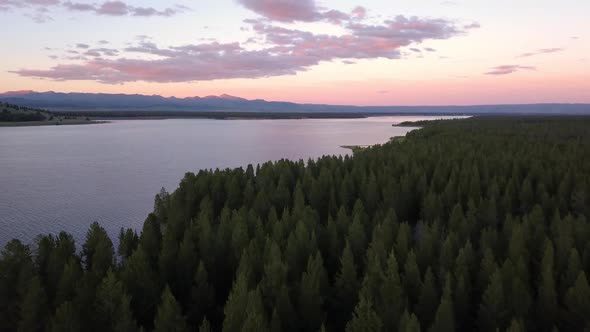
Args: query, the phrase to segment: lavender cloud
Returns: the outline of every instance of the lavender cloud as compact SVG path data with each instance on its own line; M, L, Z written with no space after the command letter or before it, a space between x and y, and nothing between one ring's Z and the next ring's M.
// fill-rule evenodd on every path
M304 22L309 22L324 21L335 24L342 24L342 22L349 21L355 19L363 19L366 15L366 9L360 6L356 7L349 14L338 10L322 8L316 4L316 0L235 0L240 4L246 8L270 20L288 23L292 23L297 21Z
M99 5L73 2L67 1L62 4L65 8L74 11L79 11L92 12L99 15L114 16L140 16L144 17L157 16L165 16L163 17L171 16L185 11L189 8L182 6L177 6L173 8L167 8L160 10L150 7L137 7L129 5L122 1L106 1Z
M133 16L142 17L161 16L166 17L175 15L189 10L187 7L178 5L160 10L150 7L138 7L130 5L122 1L106 1L99 4L93 4L77 2L56 0L0 0L0 11L9 11L15 9L34 9L36 13L27 13L26 15L41 23L52 19L46 14L49 7L53 7L60 6L68 10L73 11L91 12L98 15L115 16Z
M388 59L397 59L401 57L401 48L430 39L445 39L465 33L455 22L439 19L397 16L380 24L364 24L360 22L351 22L344 25L345 33L340 35L320 34L277 26L261 20L248 20L252 31L264 42L253 49L247 48L248 44L208 42L167 47L161 47L147 38L137 39L120 53L113 49L91 48L87 50L82 62L76 63L58 64L48 69L35 69L25 68L11 72L24 76L50 79L59 81L72 80L92 80L104 83L113 84L136 81L161 82L182 82L240 78L255 78L293 74L304 71L323 62L383 58ZM102 58L103 55L111 58Z
M517 57L529 57L537 55L552 53L560 52L564 50L563 48L546 48L542 49L539 49L533 52L529 52L521 54Z
M514 73L519 71L528 70L536 70L536 67L532 66L516 65L502 65L500 66L492 67L490 71L485 73L487 75L505 75Z
M284 22L302 21L309 22L317 20L321 17L319 10L314 0L236 0L243 6L269 19Z

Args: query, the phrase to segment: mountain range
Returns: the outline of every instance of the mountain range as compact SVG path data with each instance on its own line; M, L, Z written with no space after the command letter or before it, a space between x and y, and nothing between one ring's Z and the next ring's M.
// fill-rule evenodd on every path
M555 114L590 115L590 104L531 104L497 105L447 106L359 106L312 104L301 104L277 101L268 101L260 99L250 100L225 94L218 96L194 97L180 98L155 95L86 93L34 92L36 91L13 91L0 94L0 101L29 107L40 108L57 111L177 111L196 112L200 111L263 112L291 113L355 113L378 114Z

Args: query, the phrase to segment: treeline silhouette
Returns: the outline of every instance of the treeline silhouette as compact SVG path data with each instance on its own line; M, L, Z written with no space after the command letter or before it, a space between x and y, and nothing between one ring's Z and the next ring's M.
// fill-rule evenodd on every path
M20 106L8 103L0 102L0 122L21 122L38 121L42 121L51 116L51 113L47 111L39 109Z
M477 118L437 122L408 134L407 139L357 151L353 156L329 156L307 162L282 160L253 167L187 173L176 191L170 194L163 190L155 198L154 210L147 218L140 233L121 229L117 249L99 224L92 224L79 253L71 234L42 235L31 246L14 239L5 246L0 259L0 331L350 331L582 331L590 329L590 223L590 118L505 118Z
M317 119L335 119L346 118L350 119L365 118L371 114L355 113L319 112L271 112L227 111L223 110L215 111L200 110L194 111L154 110L150 111L140 110L133 111L125 110L80 111L73 111L64 110L53 112L60 116L81 117L104 118L110 118L114 119L121 118L192 118L227 119L239 118L248 119L302 119L306 118Z

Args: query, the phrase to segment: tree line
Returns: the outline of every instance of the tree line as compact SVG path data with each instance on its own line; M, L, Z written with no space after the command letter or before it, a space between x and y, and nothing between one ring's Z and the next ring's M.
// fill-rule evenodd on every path
M0 102L0 122L19 122L40 121L44 121L48 117L52 116L50 112L43 110L32 108L6 103Z
M163 190L155 196L154 211L148 215L140 232L122 228L116 246L99 223L92 224L79 251L71 234L41 235L31 245L12 239L0 255L0 331L345 331L349 332L370 331L582 331L590 329L590 223L590 118L487 117L437 122L408 134L407 139L357 151L353 156L327 156L306 162L282 160L244 168L188 172L172 194Z

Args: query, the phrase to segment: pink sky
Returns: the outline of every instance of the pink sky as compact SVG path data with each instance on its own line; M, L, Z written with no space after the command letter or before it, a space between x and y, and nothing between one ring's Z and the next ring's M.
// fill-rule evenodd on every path
M47 91L156 94L179 97L229 94L251 99L280 100L307 103L370 105L449 105L564 102L590 104L590 23L584 13L590 12L590 3L570 0L557 2L547 0L495 1L401 1L394 6L384 0L351 1L277 0L219 0L215 8L200 8L192 1L87 1L69 2L58 0L0 0L0 16L8 26L20 26L16 31L0 30L0 38L10 41L10 52L3 53L0 65L0 91L26 90Z

